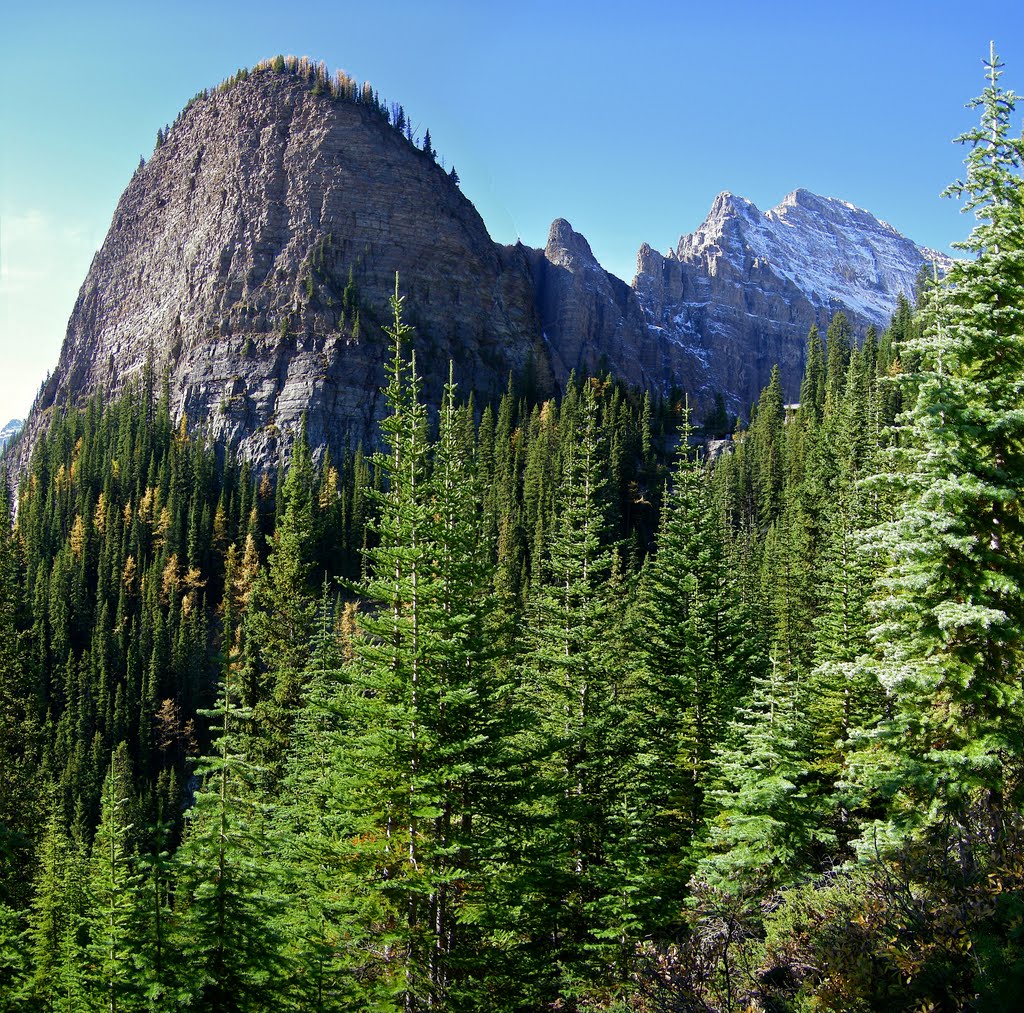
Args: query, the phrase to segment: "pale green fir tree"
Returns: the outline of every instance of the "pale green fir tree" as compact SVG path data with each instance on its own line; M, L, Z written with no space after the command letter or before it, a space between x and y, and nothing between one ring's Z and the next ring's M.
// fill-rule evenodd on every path
M888 805L888 818L864 836L870 848L915 827L958 824L971 806L997 813L1019 805L1024 767L1024 703L1021 642L1024 637L1024 555L1021 502L1024 462L1024 139L1010 135L1016 97L999 86L1000 65L993 52L988 64L988 85L974 105L981 109L981 124L958 139L969 146L965 178L948 188L979 221L962 248L974 256L957 262L927 296L924 327L906 346L920 366L905 382L903 436L891 455L889 477L903 491L905 504L894 520L875 528L876 542L889 559L878 587L874 652L860 664L877 675L890 696L890 716L862 738L851 760L853 779Z

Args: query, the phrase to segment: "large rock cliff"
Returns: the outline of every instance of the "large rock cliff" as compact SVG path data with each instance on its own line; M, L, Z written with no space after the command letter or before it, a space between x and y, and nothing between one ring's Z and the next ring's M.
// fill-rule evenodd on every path
M686 347L665 339L658 327L650 327L634 290L599 266L586 239L561 218L552 223L545 249L534 253L534 272L537 308L554 376L562 383L573 369L578 373L611 371L617 378L634 387L666 392L677 386L695 392L703 376L703 360Z
M267 69L193 102L128 185L74 307L57 369L34 412L99 387L115 392L150 359L158 375L168 369L174 409L263 465L273 464L297 431L304 412L313 444L372 439L388 339L383 333L397 271L415 337L419 370L435 395L452 357L461 387L494 394L542 352L534 308L531 267L525 251L495 246L478 214L445 170L385 121L375 106L337 99L297 76Z

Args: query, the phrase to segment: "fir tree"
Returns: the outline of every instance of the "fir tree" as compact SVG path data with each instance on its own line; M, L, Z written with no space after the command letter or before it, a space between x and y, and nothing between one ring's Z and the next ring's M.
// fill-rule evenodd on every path
M645 843L650 855L657 857L659 883L656 892L665 907L678 903L693 867L687 856L703 824L709 767L734 707L745 694L750 673L760 662L744 609L728 571L720 515L712 496L710 469L690 447L691 429L685 421L681 429L678 465L665 496L655 555L649 557L643 570L633 617L635 651L643 663L638 678L642 685L636 735L648 758L639 774L646 783L652 810Z
M54 805L38 849L38 866L35 895L28 921L32 972L28 981L26 998L32 1008L63 1013L84 1013L88 1008L88 988L84 980L86 938L83 923L86 906L86 877L84 848L79 835L67 831L58 807Z
M342 675L348 646L341 638L334 607L325 580L319 615L319 629L312 643L303 708L297 717L281 801L275 820L286 872L286 898L278 924L295 974L291 1000L301 1009L317 1013L358 1005L360 993L355 973L360 967L360 956L372 942L359 921L363 912L348 882L350 851L342 756L348 747L347 686Z
M89 936L90 977L93 989L104 1009L114 1013L143 1009L143 993L135 955L141 947L138 918L138 880L131 863L131 840L133 832L139 832L132 814L133 794L127 747L122 743L113 754L102 791L100 821L93 841L88 884L89 908L85 921Z
M755 677L751 696L731 728L731 741L723 746L716 758L716 785L711 793L716 811L708 825L707 855L700 863L697 874L722 890L763 896L779 886L792 881L819 863L822 848L834 842L823 800L807 790L808 773L806 713L801 692L793 673L772 656L770 674Z
M523 680L537 716L534 747L541 758L537 775L547 794L540 804L544 819L536 843L534 876L543 876L538 930L547 933L556 993L562 1000L574 999L603 982L603 975L620 960L638 922L638 899L629 878L642 876L635 812L639 803L632 795L620 684L622 675L613 661L611 636L616 624L612 584L614 556L609 547L596 381L585 384L578 400L563 403L563 463L555 516L526 611L529 630Z
M784 405L779 373L777 365L772 372L769 384L762 392L745 439L750 445L746 455L751 471L751 482L758 525L765 531L781 511L784 480Z
M359 589L369 607L361 615L342 680L349 685L339 703L346 724L345 745L337 754L342 822L349 841L349 882L358 930L383 956L365 959L358 972L365 1004L399 1003L406 1008L470 1008L483 1002L480 990L495 970L486 963L487 926L494 921L487 900L503 816L503 698L508 696L492 666L495 642L504 640L496 614L490 544L473 466L472 431L468 414L456 407L451 383L441 408L439 443L430 446L414 359L407 365L402 346L408 334L396 285L390 334L395 345L385 394L392 413L382 422L386 448L376 459L387 486L378 495L377 544L369 550L368 579Z
M175 901L178 990L191 993L189 1003L200 1009L225 1013L276 1008L277 997L287 978L280 952L280 942L273 929L279 904L279 868L263 802L255 790L256 772L239 749L241 725L250 716L235 701L227 681L221 683L219 706L204 713L216 720L216 752L204 758L196 770L203 782L187 815L188 825L185 838L175 857L177 876Z
M965 808L982 801L991 812L1018 806L1022 787L1024 700L1021 689L1021 643L1024 636L1024 519L1020 508L1024 471L1024 235L1024 141L1009 134L1016 97L999 86L1001 66L993 53L988 63L988 85L975 103L981 110L981 125L959 138L969 146L966 177L949 188L980 221L963 247L975 257L956 262L943 282L930 291L921 337L906 343L920 365L904 386L909 402L903 445L889 456L900 466L890 474L903 490L906 502L898 517L875 532L890 561L878 587L878 623L872 633L876 654L863 660L866 670L875 673L892 697L892 716L863 738L853 762L857 779L874 787L889 804L887 832L963 818Z

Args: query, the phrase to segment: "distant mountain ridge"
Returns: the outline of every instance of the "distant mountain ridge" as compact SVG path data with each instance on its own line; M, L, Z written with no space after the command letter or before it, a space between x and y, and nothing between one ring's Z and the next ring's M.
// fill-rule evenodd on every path
M15 419L11 419L0 431L0 451L22 430L24 424L23 420Z
M841 309L861 336L870 325L884 330L901 295L912 298L921 267L934 262L942 273L953 263L949 256L918 246L872 214L847 202L797 189L764 214L750 201L725 191L717 196L707 218L697 230L681 237L675 250L662 255L645 245L638 254L637 274L633 284L649 327L666 341L688 350L699 364L699 388L727 393L741 412L755 400L775 363L779 363L784 386L795 394L803 364L804 340L813 323L824 331L833 315Z
M696 232L681 237L675 255L680 262L697 263L702 257L710 261L717 251L738 266L738 242L723 242L729 228L734 226L745 257L748 253L773 269L776 274L791 281L810 300L820 305L842 304L846 311L868 319L878 327L884 328L896 307L896 295L912 293L922 263L937 260L940 270L948 269L952 260L946 255L918 246L869 212L837 198L819 196L801 188L789 193L777 206L761 214L752 202L724 191L718 196L707 219Z
M559 390L573 371L606 369L636 388L687 391L699 412L720 391L744 414L778 361L788 393L798 388L807 330L843 309L860 335L869 325L884 326L899 293L912 294L915 276L930 254L853 204L797 190L764 215L745 199L721 193L704 223L665 255L641 246L632 287L603 270L584 237L558 218L543 250L493 243L477 211L433 155L397 129L375 93L346 80L325 88L322 68L274 61L201 94L187 106L128 184L79 294L57 366L36 402L17 454L25 455L54 406L100 388L113 394L150 364L157 376L168 373L173 410L263 467L275 467L304 422L311 442L338 452L373 439L380 412L390 295L398 272L428 398L438 397L452 358L460 389L489 399L505 388L510 374L540 397Z

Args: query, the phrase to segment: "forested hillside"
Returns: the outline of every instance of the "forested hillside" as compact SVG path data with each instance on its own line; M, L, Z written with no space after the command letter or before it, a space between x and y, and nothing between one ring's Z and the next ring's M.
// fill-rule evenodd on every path
M1013 106L993 60L958 194L979 218L964 260L926 286L917 309L903 302L885 333L855 336L840 313L824 335L810 331L799 405L785 405L777 373L738 432L710 457L705 438L724 420L691 420L684 397L650 401L601 376L576 378L562 399L534 403L511 388L496 405L475 403L449 384L439 412L424 405L397 283L381 451L317 456L303 439L278 475L258 475L170 416L167 391L151 370L120 398L66 406L34 449L11 525L0 525L0 1011L673 1010L1015 1009L1024 980L1024 670L1024 517L1024 141L1011 135Z

